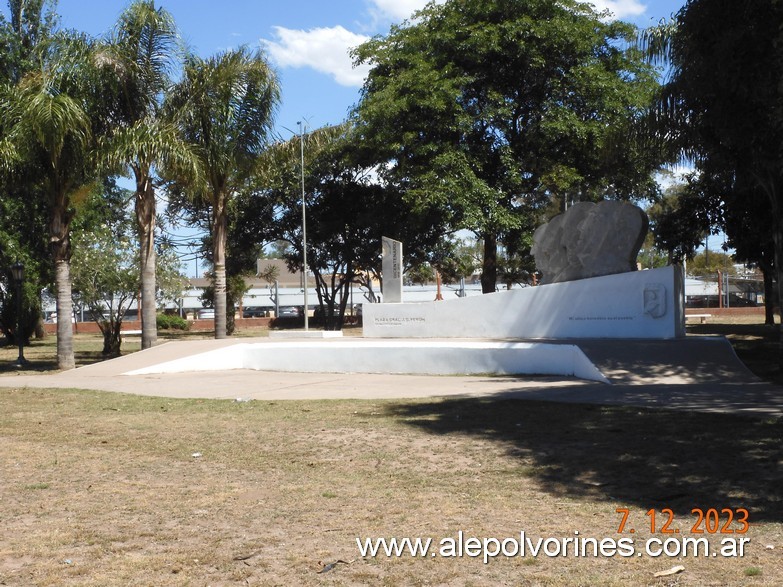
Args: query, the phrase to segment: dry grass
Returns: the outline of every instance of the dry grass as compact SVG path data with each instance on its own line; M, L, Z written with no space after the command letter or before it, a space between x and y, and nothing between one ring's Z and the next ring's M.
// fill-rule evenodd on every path
M625 586L630 585L782 585L783 579L783 421L662 410L471 399L396 401L249 402L159 399L96 392L8 388L0 392L0 585L465 585ZM481 538L528 537L618 537L619 508L628 508L638 545L651 536L646 511L668 508L676 514L673 527L690 536L693 508L747 508L751 513L750 544L744 558L574 558L498 558L485 565L475 558L360 558L356 537L455 537L459 531ZM40 365L53 360L52 339L25 351ZM100 353L96 337L76 340L81 363ZM654 573L682 563L685 573L656 579ZM0 348L0 361L14 361L16 349ZM338 560L350 561L321 574L317 571ZM741 334L754 344L757 331Z
M30 374L57 371L56 346L56 336L52 335L41 339L32 339L31 344L23 348L24 357L29 363L25 369L20 369L15 366L18 355L18 348L13 345L5 345L0 341L0 374L19 373ZM74 334L74 354L77 367L104 360L101 351L103 347L101 336L96 334ZM140 350L140 337L126 337L122 343L123 355Z
M731 416L531 402L471 400L274 402L168 400L93 392L8 389L0 395L0 499L4 531L0 537L0 584L7 585L640 585L779 585L783 582L782 423ZM619 507L628 507L638 542L650 536L645 511L670 507L676 513L675 527L688 534L693 522L692 507L747 507L751 513L750 545L744 558L499 558L486 565L477 559L359 557L356 537L455 537L459 530L476 537L516 537L522 529L534 537L618 537ZM682 563L687 571L673 578L655 579L653 573ZM319 575L323 565L339 560L354 561Z

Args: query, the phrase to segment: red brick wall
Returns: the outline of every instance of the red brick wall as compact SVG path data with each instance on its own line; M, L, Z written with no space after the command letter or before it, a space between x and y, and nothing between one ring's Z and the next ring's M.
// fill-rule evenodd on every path
M272 318L235 318L236 328L240 329L244 328L268 326ZM95 322L80 322L72 324L74 333L99 333L100 329ZM200 320L190 321L190 331L214 331L214 321L210 319L208 320ZM123 331L141 330L141 321L123 321L122 328ZM56 334L57 324L48 323L44 325L44 329L47 334Z
M83 322L73 323L73 333L101 333L97 323L93 321L88 322ZM141 330L141 323L138 321L123 321L122 328L123 331L134 330ZM57 328L57 324L53 323L44 323L44 331L48 334L56 334Z
M765 310L763 306L758 307L747 307L725 308L715 308L711 307L707 308L685 308L685 315L700 314L710 314L713 316L753 316L757 315L763 318L765 314Z

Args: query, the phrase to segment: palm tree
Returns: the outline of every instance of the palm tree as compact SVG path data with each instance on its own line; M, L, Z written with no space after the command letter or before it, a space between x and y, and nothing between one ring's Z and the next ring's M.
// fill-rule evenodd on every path
M252 53L245 47L223 53L205 60L192 55L186 59L183 78L172 91L169 106L172 112L177 113L183 134L195 147L203 179L190 177L179 178L179 183L192 195L203 199L210 209L210 228L213 251L214 276L215 338L226 337L226 251L228 207L234 194L239 191L266 145L274 110L279 102L279 86L275 75L261 52Z
M75 205L93 182L96 168L91 161L94 151L92 147L93 127L100 118L91 107L96 104L94 79L91 75L92 44L84 37L60 34L55 36L42 61L41 70L26 74L17 85L7 90L0 104L0 116L7 131L0 153L6 168L26 163L37 163L44 172L41 179L48 196L50 246L55 270L56 304L58 318L57 337L57 365L62 370L74 368L70 263L70 225L75 212Z
M119 18L114 34L104 52L104 63L112 73L116 93L119 124L103 146L106 159L114 166L121 167L135 179L134 203L140 246L142 349L154 346L157 339L156 312L156 252L154 238L156 223L156 203L154 173L156 167L169 165L184 168L186 173L197 174L197 168L192 152L182 139L176 126L164 120L161 113L163 95L171 85L170 74L176 64L178 36L172 16L162 8L156 9L152 0L137 0L126 9Z

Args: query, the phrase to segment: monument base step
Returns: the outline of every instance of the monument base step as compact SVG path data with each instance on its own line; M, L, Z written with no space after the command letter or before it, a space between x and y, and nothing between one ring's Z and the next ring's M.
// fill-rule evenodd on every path
M610 382L576 345L532 342L443 340L379 340L356 339L350 340L240 343L126 372L125 375L244 369L264 371L342 373L373 373L439 375L476 375L480 374L503 375L547 375L566 376L606 383Z

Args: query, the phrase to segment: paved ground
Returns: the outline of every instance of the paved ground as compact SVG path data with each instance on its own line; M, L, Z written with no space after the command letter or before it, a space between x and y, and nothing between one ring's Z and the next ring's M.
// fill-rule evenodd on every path
M441 396L482 396L584 403L621 404L779 416L783 415L783 388L762 382L745 368L723 337L693 337L671 341L609 340L563 341L578 344L599 369L612 381L611 385L566 378L539 377L443 376L263 372L240 370L128 376L122 374L142 367L242 342L265 342L268 338L254 339L201 340L168 343L120 358L52 375L11 375L0 377L0 387L50 387L92 389L163 397L272 400L297 399L349 399L409 398Z

